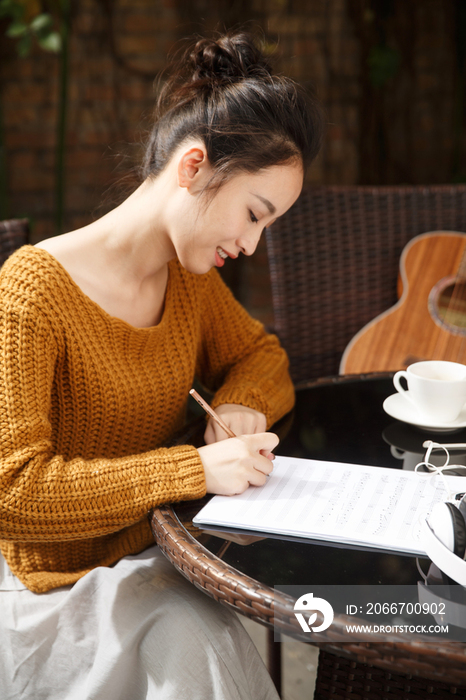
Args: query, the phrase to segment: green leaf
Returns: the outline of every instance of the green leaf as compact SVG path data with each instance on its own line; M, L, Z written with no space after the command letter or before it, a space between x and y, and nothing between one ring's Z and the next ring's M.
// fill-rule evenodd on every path
M43 13L38 15L31 21L30 26L31 30L35 33L39 33L51 27L53 23L53 19L48 13Z
M20 21L24 18L24 7L19 4L13 0L0 0L0 16L10 16L13 20Z
M23 23L19 22L12 22L6 31L6 35L12 38L17 38L27 33L28 29L27 25Z
M15 10L14 3L10 0L0 0L0 12L3 14L14 14Z
M17 45L17 52L20 57L23 58L29 55L32 45L31 36L29 33L23 36L22 36Z
M52 32L47 35L38 39L38 42L41 48L47 51L54 52L60 52L62 44L61 41L61 35L57 32Z

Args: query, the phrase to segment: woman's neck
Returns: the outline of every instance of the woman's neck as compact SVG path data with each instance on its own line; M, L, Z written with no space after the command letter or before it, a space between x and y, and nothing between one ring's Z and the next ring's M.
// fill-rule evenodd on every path
M80 229L41 242L37 246L45 249L59 261L82 291L111 315L118 317L137 327L155 326L161 317L168 276L168 262L175 257L175 252L163 220L163 206L157 206L163 194L155 181L146 181L119 206L96 221Z
M175 251L169 236L165 220L165 212L164 201L167 195L162 180L153 181L147 180L120 205L100 219L81 230L75 232L73 237L87 239L103 249L106 258L111 260L124 275L139 280L156 275L165 268L168 262L175 257Z

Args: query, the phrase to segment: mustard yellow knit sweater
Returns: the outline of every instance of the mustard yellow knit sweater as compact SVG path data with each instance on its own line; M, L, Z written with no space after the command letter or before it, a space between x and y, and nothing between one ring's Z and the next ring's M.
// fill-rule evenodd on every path
M236 402L264 412L270 425L293 406L293 390L287 371L287 359L276 338L270 335L238 305L215 270L200 276L189 274L175 261L171 263L163 317L156 327L138 329L108 314L81 291L65 270L47 251L26 245L7 261L0 272L0 547L12 571L33 591L41 592L74 582L97 565L110 565L126 554L138 552L153 543L146 512L159 503L199 498L205 493L204 471L196 448L189 446L161 448L183 423L188 395L194 376L216 393L213 405Z

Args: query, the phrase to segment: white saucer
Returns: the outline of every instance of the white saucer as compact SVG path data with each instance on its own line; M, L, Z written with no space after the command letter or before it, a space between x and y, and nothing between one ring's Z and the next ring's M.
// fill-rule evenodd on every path
M449 432L466 427L466 405L462 410L459 416L453 421L445 423L437 423L433 425L426 424L426 420L421 417L408 399L402 394L398 392L389 396L383 403L383 408L387 414L396 419L422 428L426 430L438 432Z

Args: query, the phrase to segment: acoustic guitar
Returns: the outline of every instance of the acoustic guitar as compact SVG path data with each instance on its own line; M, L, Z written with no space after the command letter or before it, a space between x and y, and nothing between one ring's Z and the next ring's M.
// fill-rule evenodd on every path
M441 359L466 363L466 234L454 232L432 232L417 236L408 243L401 254L398 287L399 301L392 307L372 320L355 335L346 348L340 364L340 374L346 374L375 371L397 371L416 361L430 359Z

